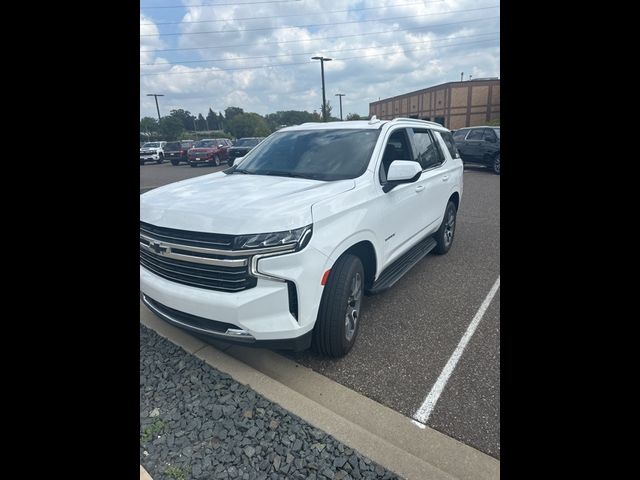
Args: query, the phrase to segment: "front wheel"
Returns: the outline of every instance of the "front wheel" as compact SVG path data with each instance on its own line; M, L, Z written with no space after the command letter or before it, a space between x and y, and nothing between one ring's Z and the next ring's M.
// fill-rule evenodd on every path
M500 175L500 155L498 154L493 161L492 170L495 174Z
M324 289L317 319L314 327L312 345L313 349L323 355L336 358L346 355L355 343L358 331L364 286L364 272L362 262L357 256L350 254L345 254L337 260L330 272Z
M162 164L164 160L163 154L160 154L158 160L155 162L158 164Z
M455 205L453 202L449 201L445 210L444 220L435 235L435 239L437 243L436 247L434 248L434 252L438 254L446 254L451 247L455 232L457 210Z
M218 155L215 155L214 158L214 162L215 166L220 166L221 163L220 158Z

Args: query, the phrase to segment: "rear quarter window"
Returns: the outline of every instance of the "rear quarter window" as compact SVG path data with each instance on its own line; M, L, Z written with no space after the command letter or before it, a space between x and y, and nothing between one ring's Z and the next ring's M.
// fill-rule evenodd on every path
M454 136L449 132L443 132L439 131L438 133L441 137L445 144L452 158L460 158L459 153L455 145Z

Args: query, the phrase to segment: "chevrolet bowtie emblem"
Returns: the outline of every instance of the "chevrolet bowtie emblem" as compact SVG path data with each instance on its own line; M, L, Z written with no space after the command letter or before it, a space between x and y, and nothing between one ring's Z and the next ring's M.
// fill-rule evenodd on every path
M162 255L167 252L167 247L164 246L160 243L152 241L149 241L149 248L155 252L157 254Z

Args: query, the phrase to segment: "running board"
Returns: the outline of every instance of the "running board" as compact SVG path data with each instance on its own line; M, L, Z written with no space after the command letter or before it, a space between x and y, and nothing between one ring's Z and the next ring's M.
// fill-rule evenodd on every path
M399 280L415 265L434 248L436 247L437 243L433 237L429 236L417 244L386 268L372 286L367 292L369 294L376 294L381 292L390 288Z

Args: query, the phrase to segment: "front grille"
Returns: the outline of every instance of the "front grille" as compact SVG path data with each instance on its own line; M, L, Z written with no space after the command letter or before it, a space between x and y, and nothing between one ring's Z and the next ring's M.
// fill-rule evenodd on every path
M182 230L155 226L144 222L140 222L140 233L161 241L190 246L231 250L234 238L234 235L228 235L212 233L196 232Z
M187 231L156 226L140 221L141 244L140 249L140 264L151 272L170 281L199 288L228 292L238 292L257 286L257 278L249 274L248 260L242 265L213 265L206 262L202 263L197 260L214 259L219 262L245 260L249 257L232 257L224 254L224 250L232 250L234 236L219 234ZM151 238L156 241L172 244L169 251L166 247L153 251L146 247L150 242L141 235ZM195 251L191 247L207 248L219 250L212 253ZM193 261L172 257L182 255L194 257Z
M257 278L250 276L247 266L231 267L224 267L183 261L155 254L140 247L140 263L144 268L161 277L174 282L190 286L212 290L232 292L242 291L256 286Z

